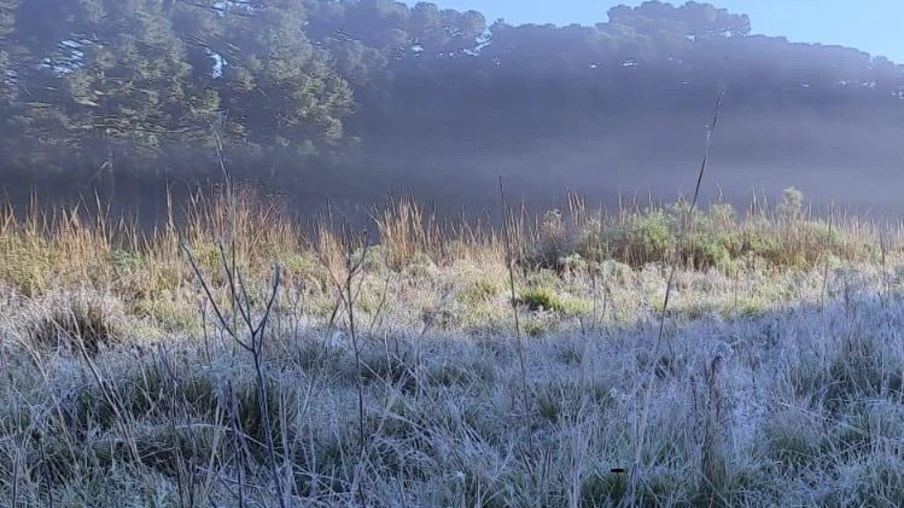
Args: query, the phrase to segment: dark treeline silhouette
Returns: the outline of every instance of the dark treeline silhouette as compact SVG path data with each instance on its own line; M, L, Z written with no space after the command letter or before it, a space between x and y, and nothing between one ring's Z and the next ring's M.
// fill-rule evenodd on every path
M733 169L720 176L740 194L757 185L807 186L803 179L819 175L817 192L847 193L851 203L880 203L903 152L900 146L904 67L854 49L753 35L749 17L694 1L678 6L655 1L609 9L608 19L592 26L510 25L501 20L491 23L476 11L459 12L429 3L408 4L379 0L0 0L0 178L11 196L39 186L74 192L93 185L107 192L129 192L154 201L164 185L217 181L224 167L239 178L281 188L313 208L332 198L353 204L399 188L419 188L430 198L483 206L493 199L492 177L508 176L516 195L550 198L568 187L605 199L619 192L670 190L691 184L718 88L728 92L713 160ZM862 185L841 187L849 170ZM883 178L883 184L871 187L865 174Z

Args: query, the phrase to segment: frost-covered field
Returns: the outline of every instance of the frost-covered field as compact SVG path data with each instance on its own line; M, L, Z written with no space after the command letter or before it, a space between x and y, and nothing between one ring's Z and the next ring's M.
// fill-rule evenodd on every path
M213 247L219 212L202 216L181 235L167 229L152 242L116 241L92 225L69 223L52 232L8 221L0 233L0 506L605 506L899 506L904 504L904 404L902 400L904 305L901 255L895 235L870 237L871 228L853 223L827 228L815 221L756 223L732 218L734 229L711 221L700 244L712 251L727 231L759 232L772 249L729 249L705 267L682 264L677 272L661 335L659 329L669 272L668 259L638 263L623 250L597 261L576 245L586 241L587 226L554 228L548 219L516 243L525 260L514 272L514 306L504 243L487 234L440 241L401 220L401 208L383 218L381 246L361 251L324 232L308 243L286 223L247 211L237 217L236 271L227 270L232 250ZM610 244L630 236L633 252L652 252L666 233L627 217L601 228ZM820 233L805 241L791 233L819 226ZM547 269L541 261L551 248L563 251ZM279 283L274 285L273 261L280 261Z

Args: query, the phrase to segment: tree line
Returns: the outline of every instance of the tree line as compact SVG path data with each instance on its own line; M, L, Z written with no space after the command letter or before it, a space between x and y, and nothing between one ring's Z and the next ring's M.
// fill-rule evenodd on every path
M193 178L216 176L222 162L248 178L270 178L312 167L340 167L342 161L405 154L414 160L461 152L503 153L528 143L556 144L614 132L645 116L708 109L718 88L728 86L736 110L797 112L802 115L839 117L868 108L879 122L901 121L900 106L904 91L904 68L886 59L844 47L790 43L784 38L753 35L750 17L704 3L690 2L678 6L651 0L637 7L614 6L597 25L514 25L471 11L459 11L424 2L412 5L386 0L0 0L0 179L105 178L111 176Z

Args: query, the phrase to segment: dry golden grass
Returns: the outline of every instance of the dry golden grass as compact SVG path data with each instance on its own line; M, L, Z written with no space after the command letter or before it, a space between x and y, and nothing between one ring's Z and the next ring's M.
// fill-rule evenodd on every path
M837 216L823 223L787 198L783 208L735 217L722 205L696 215L685 245L674 239L674 206L593 213L575 196L564 210L533 219L521 212L508 217L516 269L514 314L506 265L506 238L485 224L442 221L405 198L374 214L378 243L370 246L338 217L325 217L306 228L278 201L240 189L233 201L220 194L191 200L184 227L171 219L149 235L106 216L87 220L75 209L0 218L0 506L619 506L625 501L626 473L638 444L634 434L646 369L656 373L635 498L643 506L897 506L904 503L902 401L904 260L900 230ZM655 326L669 276L664 261L676 247L683 252L667 317L668 353L652 358ZM513 336L516 315L524 333L520 345Z

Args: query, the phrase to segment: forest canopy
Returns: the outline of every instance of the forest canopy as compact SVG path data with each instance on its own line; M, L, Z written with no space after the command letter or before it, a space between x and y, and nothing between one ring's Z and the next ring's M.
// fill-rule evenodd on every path
M554 144L605 136L631 125L633 120L667 110L671 116L710 108L717 90L726 87L736 111L798 113L812 118L839 117L867 108L878 123L900 120L904 81L903 66L852 48L788 42L785 38L754 35L750 17L705 3L689 2L678 6L653 0L636 7L616 6L595 26L512 25L474 11L461 12L423 1L413 5L385 0L0 0L0 179L94 178L121 175L140 177L204 178L218 173L222 159L245 178L270 178L354 158L405 156L414 161L460 152L494 154L533 143Z

